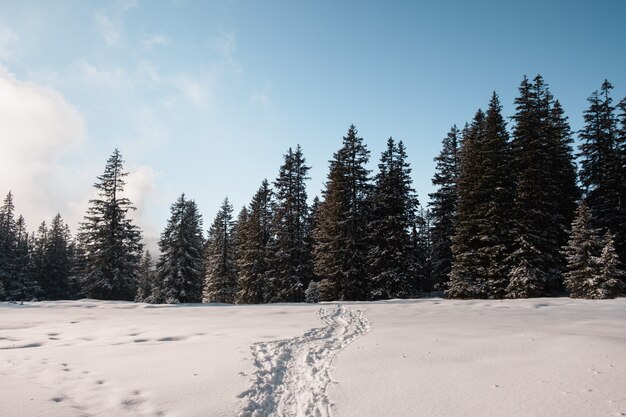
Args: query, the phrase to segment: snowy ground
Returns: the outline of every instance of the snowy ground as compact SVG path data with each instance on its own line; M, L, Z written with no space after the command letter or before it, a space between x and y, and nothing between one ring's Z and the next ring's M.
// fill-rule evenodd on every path
M218 416L222 417L305 416L377 417L494 416L626 416L626 299L603 301L548 299L496 301L459 301L433 299L385 302L306 305L220 306L213 305L167 306L95 301L29 303L23 306L0 303L0 417L55 416Z

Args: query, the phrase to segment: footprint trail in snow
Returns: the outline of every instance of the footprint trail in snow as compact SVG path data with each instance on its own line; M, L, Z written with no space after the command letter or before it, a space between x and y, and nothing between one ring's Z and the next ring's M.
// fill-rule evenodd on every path
M254 362L257 369L253 375L250 388L239 395L245 402L238 417L332 417L332 404L328 397L328 386L333 382L330 371L333 360L339 352L360 336L372 329L362 310L348 308L342 305L333 307L320 309L319 317L327 326L308 330L304 335L290 339L257 343L252 346Z

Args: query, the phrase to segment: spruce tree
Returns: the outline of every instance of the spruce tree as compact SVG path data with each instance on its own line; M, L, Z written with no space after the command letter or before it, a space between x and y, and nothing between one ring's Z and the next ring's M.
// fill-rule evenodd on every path
M442 150L436 160L436 172L431 183L438 188L435 192L429 195L431 200L429 205L432 221L432 229L431 233L432 243L432 287L436 290L442 290L448 282L452 263L452 252L451 248L457 207L457 181L459 173L459 156L460 130L454 125L443 141Z
M369 200L371 192L370 172L366 167L369 160L369 151L357 131L355 126L351 125L340 149L333 155L322 200L319 206L315 220L314 239L314 258L315 272L320 282L321 300L364 300L369 298L367 280L368 272L365 260L369 251L369 246L366 226L369 215Z
M238 268L238 286L237 303L254 304L263 303L267 297L267 279L270 268L268 261L269 255L269 248L272 237L273 207L273 193L267 180L263 180L262 184L253 197L248 209L246 222L240 229L237 264Z
M510 282L505 295L511 298L545 296L560 291L565 261L558 249L567 242L567 233L577 193L569 129L560 105L554 101L542 77L538 75L531 83L525 76L519 88L520 96L515 100L516 106L515 123L511 145L515 184L514 223L512 227L515 237L512 249Z
M157 302L153 297L153 293L156 286L156 274L155 265L150 252L146 250L142 258L139 269L137 294L135 300L137 302L148 302L152 303Z
M310 167L306 165L301 148L299 144L294 152L291 147L285 157L274 185L276 201L273 228L275 238L271 243L271 254L270 265L271 269L268 273L268 286L270 290L269 302L297 302L304 301L304 292L313 276L313 268L311 255L309 221L310 214L308 205L305 181L309 179L308 174Z
M10 191L6 196L0 209L0 283L5 297L1 299L9 299L8 295L12 290L12 272L14 263L16 242L16 236L15 209L13 201L13 195Z
M49 229L44 221L38 229L37 235L35 240L33 258L33 270L34 278L38 283L41 288L41 298L51 300L67 299L71 298L70 278L72 265L71 238L70 232L68 227L64 222L58 213L52 220Z
M227 197L223 202L209 230L208 239L205 257L205 277L202 298L202 303L231 303L235 302L237 277L232 236L234 223L232 217L233 208Z
M194 201L186 199L183 193L171 207L171 215L159 241L159 247L161 254L156 269L156 281L151 297L154 302L177 303L196 303L201 301L204 274L203 261L204 238L202 228L202 219Z
M578 135L582 143L580 147L581 167L580 178L584 191L584 200L591 211L596 225L603 233L609 230L615 233L617 251L622 262L626 262L626 209L624 149L626 139L624 135L624 125L626 116L624 116L624 105L620 105L621 112L621 130L611 96L612 85L605 80L599 92L595 91L588 99L589 107L584 114L585 125Z
M413 188L410 174L411 170L406 158L406 151L402 141L397 143L390 137L387 142L387 149L382 153L372 195L372 210L368 227L370 234L368 238L372 243L367 258L370 280L370 298L375 299L404 298L416 295L415 281L414 276L417 270L410 232L416 220L417 197Z
M576 218L573 223L568 245L564 247L564 253L568 262L568 269L565 275L565 285L572 298L602 299L618 297L625 290L624 281L625 274L614 247L614 237L610 232L606 232L602 240L599 235L599 229L593 227L593 220L592 213L583 202L578 209Z
M27 231L24 217L20 215L16 223L16 239L11 272L12 277L12 281L9 293L9 298L13 300L29 300L37 298L41 291L37 283L33 278L31 258L32 254L32 240Z
M134 300L137 286L137 276L142 253L141 233L138 227L127 217L129 211L135 209L129 199L123 196L125 183L124 178L129 174L123 170L123 161L119 150L115 149L106 164L104 172L94 185L98 196L90 201L86 216L80 226L79 237L84 254L84 266L82 284L87 295L92 298L119 300Z
M463 147L460 157L460 167L457 185L458 193L458 209L453 240L453 262L447 294L452 297L465 298L503 298L508 282L509 265L507 261L509 248L511 244L510 223L512 207L512 176L510 164L511 160L505 121L502 116L498 96L494 93L490 101L488 110L486 114L479 109L463 140Z
M432 247L433 243L432 236L432 216L431 211L421 208L415 222L411 228L411 239L413 250L413 257L415 265L415 270L413 273L413 287L416 295L420 292L430 292L439 290L439 287L434 279L433 270Z

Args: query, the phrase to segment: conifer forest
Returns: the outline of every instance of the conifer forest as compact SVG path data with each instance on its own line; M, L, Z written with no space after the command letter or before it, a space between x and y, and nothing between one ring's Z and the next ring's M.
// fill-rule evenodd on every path
M324 191L315 197L306 189L309 172L304 150L298 143L286 151L275 179L259 179L259 187L248 205L238 210L225 197L214 220L205 223L194 200L183 194L171 204L171 214L159 240L159 255L143 250L142 232L129 216L134 204L124 194L126 172L121 152L115 148L94 184L95 192L78 230L73 235L60 214L30 231L18 211L19 189L8 190L0 209L0 300L17 301L91 298L159 303L262 303L413 298L434 292L450 298L506 299L570 295L574 298L614 298L626 292L626 98L614 97L613 86L606 80L589 97L582 130L573 133L563 108L540 75L520 81L513 115L503 115L499 95L493 92L487 108L477 110L473 119L444 133L432 181L436 189L422 205L413 187L407 152L412 151L401 139L389 138L381 155L372 155L354 124L348 127L329 162ZM370 159L378 168L369 170Z

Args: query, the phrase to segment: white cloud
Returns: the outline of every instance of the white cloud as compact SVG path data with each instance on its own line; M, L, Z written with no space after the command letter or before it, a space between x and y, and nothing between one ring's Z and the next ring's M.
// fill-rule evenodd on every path
M120 24L112 20L103 12L97 12L94 17L96 25L100 34L104 40L108 47L115 47L120 46L122 36Z
M7 193L10 189L14 193L17 212L23 214L31 228L44 219L49 219L59 210L66 218L67 201L76 198L77 191L76 174L69 166L63 163L64 157L77 151L84 144L86 137L86 128L81 114L56 91L19 80L5 69L0 67L0 137L2 137L2 152L0 152L0 193Z
M142 42L143 46L146 50L150 50L154 48L156 46L161 46L169 44L169 39L165 36L161 34L155 34L145 38Z

